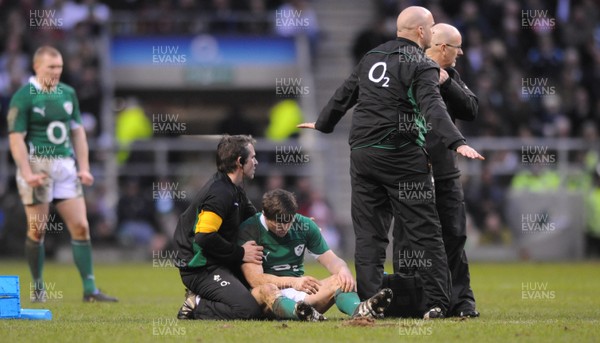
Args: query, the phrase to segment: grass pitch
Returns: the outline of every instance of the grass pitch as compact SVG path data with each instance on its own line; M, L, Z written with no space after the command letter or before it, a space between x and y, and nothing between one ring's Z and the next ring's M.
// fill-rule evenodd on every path
M120 298L118 304L81 303L82 287L75 266L49 263L45 267L45 280L50 300L44 304L31 304L28 297L30 278L25 262L11 262L1 261L0 275L20 275L22 308L46 308L52 310L52 321L0 320L0 342L268 342L395 342L403 340L450 342L600 342L600 263L560 264L535 264L531 263L509 264L471 264L472 284L482 316L478 319L460 320L454 318L427 322L420 320L391 318L371 323L352 323L334 307L326 314L330 321L319 323L308 323L288 321L178 321L175 316L183 300L184 288L175 269L154 263L111 265L96 265L95 270L97 284L109 294ZM306 272L323 278L327 274L321 266L309 265Z

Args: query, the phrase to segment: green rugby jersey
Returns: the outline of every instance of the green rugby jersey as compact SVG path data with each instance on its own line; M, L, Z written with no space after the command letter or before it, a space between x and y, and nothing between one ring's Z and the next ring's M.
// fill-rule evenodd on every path
M261 221L262 213L258 213L249 218L241 224L238 239L239 244L242 245L246 242L253 240L259 245L264 246L263 255L263 267L264 273L280 276L288 276L299 277L304 275L304 253L307 248L312 254L320 255L330 250L318 227L313 221L306 217L296 213L292 226L284 237L280 237L269 231Z
M13 96L9 104L8 125L9 132L21 132L26 134L25 140L29 148L29 154L33 156L56 157L67 157L73 155L70 137L72 129L81 125L81 119L78 101L74 89L60 81L55 89L44 91L35 79L31 77L28 84L20 88Z

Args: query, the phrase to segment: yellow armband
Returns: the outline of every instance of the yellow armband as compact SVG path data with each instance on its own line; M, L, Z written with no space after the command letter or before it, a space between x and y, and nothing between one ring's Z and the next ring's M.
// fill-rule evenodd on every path
M210 233L218 231L223 221L221 217L215 213L210 211L203 211L198 215L198 219L196 223L195 229L195 233Z

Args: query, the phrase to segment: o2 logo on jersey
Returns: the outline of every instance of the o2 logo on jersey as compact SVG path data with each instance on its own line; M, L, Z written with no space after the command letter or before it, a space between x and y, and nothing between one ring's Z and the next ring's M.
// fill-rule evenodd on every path
M298 265L282 264L284 265L276 265L271 267L272 270L275 271L280 271L291 270L295 272L300 270Z
M377 83L381 82L382 80L384 81L381 87L389 87L389 82L390 78L386 76L385 75L385 74L387 70L387 64L384 62L377 62L370 68L368 76L370 81ZM382 69L382 70L380 75L376 78L374 75L378 70L381 65Z

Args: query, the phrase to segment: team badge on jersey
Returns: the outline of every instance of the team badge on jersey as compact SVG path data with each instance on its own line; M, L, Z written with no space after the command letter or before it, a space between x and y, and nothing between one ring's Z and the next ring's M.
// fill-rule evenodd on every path
M296 246L294 250L294 251L297 256L301 256L304 251L304 249L305 245L303 244L299 244L301 245Z
M66 112L70 115L72 114L73 110L73 103L69 101L63 103L63 106Z

